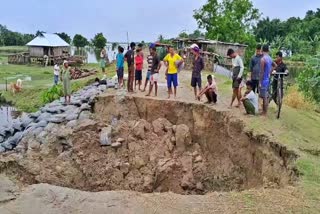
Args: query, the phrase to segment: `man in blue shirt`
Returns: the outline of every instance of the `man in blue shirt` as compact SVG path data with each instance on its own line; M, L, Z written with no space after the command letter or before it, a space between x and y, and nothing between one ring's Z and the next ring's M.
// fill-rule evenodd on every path
M123 84L124 68L124 54L123 56L124 48L120 46L118 48L118 53L116 57L116 65L118 81L119 87L122 88Z
M263 55L261 53L261 45L257 45L256 49L256 53L251 59L249 69L250 67L251 76L252 86L252 90L256 93L258 93L259 89L258 91L259 84L260 74L261 59Z
M268 45L264 45L262 49L263 53L263 56L261 60L261 65L260 70L261 68L260 74L259 91L259 95L263 100L263 110L262 115L265 116L267 115L268 106L269 102L269 95L270 79L270 75L272 71L273 67L272 68L273 61L269 54L269 47Z

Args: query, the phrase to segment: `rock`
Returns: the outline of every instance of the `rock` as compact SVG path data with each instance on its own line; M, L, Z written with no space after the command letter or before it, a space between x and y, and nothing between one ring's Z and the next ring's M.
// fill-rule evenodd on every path
M14 136L11 138L11 143L10 141L11 144L16 146L21 140L23 136L23 132L16 132Z
M76 113L71 113L73 114L68 114L65 119L68 121L72 121L77 119L79 115Z
M12 124L12 128L17 131L21 131L22 129L22 122L19 120L15 120Z
M154 185L154 180L153 176L149 175L148 175L144 177L143 184L144 191L149 192L147 193L151 193L153 191Z
M48 132L47 131L43 131L39 133L36 137L37 139L40 143L41 144L46 143L46 138L48 134Z
M6 131L4 127L0 127L0 136L1 136L5 137L6 135Z
M194 162L196 163L201 162L203 161L202 157L200 155L196 157Z
M63 127L60 128L59 131L56 136L60 139L68 139L68 138L71 134L72 136L73 130L69 128L67 128L63 126Z
M194 157L197 157L199 155L198 151L196 151L192 153L193 158Z
M133 132L135 136L141 139L144 139L145 137L145 126L143 122L142 121L138 121L134 126L133 128Z
M37 140L33 139L30 139L28 142L28 151L29 149L34 150L39 150L40 148L40 144Z
M39 117L38 117L36 121L38 122L43 120L47 121L48 118L51 118L52 114L45 112L46 113L41 113Z
M44 129L43 127L37 127L39 128L35 128L35 129L31 131L32 134L36 136L40 134Z
M48 125L43 129L48 132L53 132L53 129L55 129L59 126L57 124L53 123L48 123Z
M204 191L204 187L202 183L200 182L199 181L196 185L196 189L200 191Z
M107 86L105 85L99 85L98 90L103 91L101 92L105 92L107 90Z
M176 131L175 135L176 141L176 145L178 152L183 152L185 151L187 146L191 144L191 135L189 129L189 127L184 124L183 124L176 126Z
M0 135L0 145L3 141L4 143L4 137Z
M55 123L59 124L64 122L67 115L63 114L56 114L58 115L53 115L53 116L47 119L47 121L51 123Z
M124 138L118 138L117 141L118 142L122 143L126 141L125 140Z
M7 150L12 150L14 147L8 140L1 144L2 148L3 147Z
M29 114L30 118L36 119L41 115L41 111L37 111L37 112Z
M89 104L85 103L81 105L80 110L81 111L90 111L91 110L91 106Z
M51 107L45 108L45 110L43 111L53 114L59 114L63 112L63 106L53 106L55 107Z
M171 140L172 143L175 143L176 141L176 139L173 135L170 140Z
M152 122L153 130L157 135L161 135L165 132L172 127L172 125L167 119L163 118L158 118L158 119Z
M79 116L79 120L89 119L91 116L91 112L89 111L82 111Z
M135 167L138 169L143 168L141 167L145 166L145 164L144 160L140 157L135 157L134 162Z
M76 127L78 123L77 124L77 120L73 120L69 121L66 125L66 127L71 128L72 128Z
M120 164L120 170L123 174L127 175L129 173L130 169L130 165L127 161L126 163Z
M83 104L82 103L81 99L71 99L71 105L73 105L79 107Z
M0 143L0 154L5 152L6 150Z
M194 187L194 178L192 173L187 173L189 174L185 174L182 179L181 182L181 184L180 184L183 189L193 189Z
M80 130L79 131L94 127L96 126L97 122L94 121L90 119L83 119L85 120L81 120L81 122L78 122L78 124L76 128L76 130Z
M174 126L173 124L172 129L175 134L177 126L175 125Z
M100 133L100 145L103 146L110 146L112 144L111 139L112 127L110 126L103 128Z
M118 148L122 146L123 145L119 142L115 142L111 144L111 147L114 148Z

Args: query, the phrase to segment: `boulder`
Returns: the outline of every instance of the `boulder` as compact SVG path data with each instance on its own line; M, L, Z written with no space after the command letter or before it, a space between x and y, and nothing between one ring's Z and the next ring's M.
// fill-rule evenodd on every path
M86 130L86 129L95 127L97 124L98 123L90 119L84 119L83 121L82 119L80 123L78 120L78 125L76 126L76 130L79 131Z
M73 105L79 107L83 104L82 103L81 99L72 99L71 101L71 105Z
M100 92L105 92L107 89L107 85L99 85L98 90L102 91Z
M38 112L30 113L29 116L31 118L36 119L41 115L41 111L36 111Z
M53 115L53 116L47 119L47 121L51 123L55 123L60 124L58 123L62 123L67 119L65 119L67 115L65 114L56 114L58 115Z
M100 145L103 146L110 146L112 144L111 139L112 127L110 126L103 128L100 133Z
M6 131L4 127L0 127L0 136L1 136L5 137L6 135Z
M158 118L158 119L152 122L152 124L154 132L158 135L162 135L171 128L172 130L172 125L167 119L163 118Z
M3 141L4 143L4 137L0 135L0 145Z
M76 113L70 113L72 114L68 114L65 119L67 120L65 121L72 121L77 119L79 115Z
M21 131L23 127L22 126L22 122L19 120L15 120L14 122L13 120L12 127L13 129L17 131Z
M91 110L91 106L89 104L85 103L81 105L80 110L81 111L87 111L85 110L90 111Z
M25 116L21 118L22 126L25 128L31 123L33 122L33 119L29 118L31 117Z
M189 127L184 124L180 124L182 125L177 125L176 130L175 136L176 140L176 145L178 153L179 152L183 152L185 151L187 146L190 145L192 141L190 132Z
M43 120L47 120L46 121L50 118L51 118L52 114L45 112L46 113L41 113L37 119L36 121L38 122Z
M79 120L89 119L91 116L92 115L90 111L82 111L79 116Z
M144 139L145 137L145 125L143 121L139 121L134 125L133 130L133 132L135 136L141 139Z
M1 144L2 148L3 147L7 150L11 150L15 147L9 142L11 141L8 140Z
M118 148L122 146L123 145L119 142L115 142L111 144L111 147L114 148Z
M40 134L44 129L43 127L38 127L34 129L31 131L32 134L36 136Z
M73 128L77 126L77 120L73 120L69 121L66 125L66 127L71 128ZM68 119L67 118L67 120L68 120Z
M0 154L5 152L6 150L0 143Z

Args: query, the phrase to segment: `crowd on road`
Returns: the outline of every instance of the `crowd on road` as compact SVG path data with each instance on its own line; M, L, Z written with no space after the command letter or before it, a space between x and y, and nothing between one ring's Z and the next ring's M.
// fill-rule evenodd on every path
M231 109L237 98L237 109L244 105L245 113L253 115L259 114L259 96L262 100L262 115L266 116L268 111L268 106L271 100L277 101L277 86L278 82L275 76L271 84L271 74L278 73L288 74L288 70L282 59L282 53L278 51L274 62L269 54L269 45L257 45L255 54L250 61L249 70L249 74L247 78L244 77L244 65L243 60L236 50L230 49L226 53L232 60L232 96L230 106ZM119 87L124 88L124 63L127 62L128 71L127 82L127 92L133 93L138 90L142 92L146 91L146 96L151 96L154 92L154 96L158 96L159 73L163 65L165 68L165 76L167 84L168 100L173 96L175 100L177 96L177 89L179 82L179 72L183 69L185 57L181 57L172 46L167 46L167 53L162 59L158 56L156 44L151 43L149 47L149 54L146 58L148 65L143 85L143 69L144 61L143 46L139 44L138 47L133 41L125 54L122 46L118 46L118 52L116 56L116 69ZM191 86L194 90L194 95L196 100L200 101L204 95L207 99L206 104L216 104L218 100L218 89L215 76L208 74L206 87L202 87L202 72L205 66L204 60L200 53L200 49L197 44L192 44L189 49L192 52L193 62L191 77ZM71 87L70 86L70 69L67 62L65 61L61 70L58 66L54 66L54 82L57 84L60 72L60 78L63 83L66 102L70 102ZM101 62L101 67L104 74L105 63ZM246 91L242 96L242 90L246 85ZM105 53L101 50L101 56ZM272 93L269 92L271 87Z

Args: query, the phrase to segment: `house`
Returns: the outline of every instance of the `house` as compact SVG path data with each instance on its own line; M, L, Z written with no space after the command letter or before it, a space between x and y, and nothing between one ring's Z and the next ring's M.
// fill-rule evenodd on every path
M215 64L219 64L229 68L231 67L231 60L226 56L229 48L231 48L238 52L240 56L245 57L245 52L247 45L236 43L232 43L224 42L213 40L209 40L202 38L193 39L189 38L178 38L172 41L176 44L176 47L180 54L185 56L185 62L186 60L185 67L189 70L192 66L193 58L191 52L187 51L192 44L196 44L199 46L201 55L203 56L205 63L205 69L212 70Z
M30 61L33 62L34 60L38 61L39 59L48 57L49 63L52 64L54 60L58 58L62 58L67 57L70 55L70 45L62 39L56 34L52 34L44 33L33 39L33 40L26 44L26 46L28 46Z

